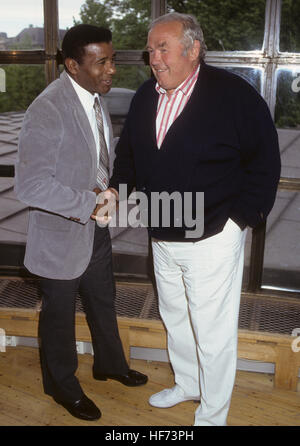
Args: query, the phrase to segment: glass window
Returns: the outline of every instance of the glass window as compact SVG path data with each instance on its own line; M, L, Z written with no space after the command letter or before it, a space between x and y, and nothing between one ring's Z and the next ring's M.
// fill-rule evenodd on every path
M234 73L242 77L243 78L255 88L260 93L261 93L262 85L262 69L258 68L244 67L240 66L236 66L234 67L223 67L225 68L229 71Z
M277 70L277 91L275 115L275 122L278 129L282 164L282 170L281 175L285 177L291 177L300 178L300 66L290 69L286 68Z
M168 12L174 11L182 13L192 14L196 16L203 30L205 41L209 51L261 50L264 36L265 14L265 0L233 0L229 1L201 0L191 0L187 1L173 0L168 0Z
M142 65L117 65L117 72L113 79L113 87L105 97L107 103L111 118L113 128L114 136L119 137L121 133L132 98L139 86L150 77L150 68Z
M69 0L60 0L59 5L59 18L60 28L65 29L70 27L75 24L84 23L107 27L113 32L113 42L115 49L120 50L130 49L131 50L144 48L147 40L147 32L151 14L151 1L147 0L108 0L104 2L87 1L79 0L70 2Z
M300 19L299 21L300 13L300 0L282 0L281 24L280 35L280 51L285 52L300 52Z
M148 66L138 65L117 65L117 72L113 78L113 87L129 88L130 89L137 90L140 85L150 77L151 71Z
M0 114L0 166L13 166L16 160L17 154L18 135L21 128L22 123L24 115L24 112L9 112ZM0 193L2 190L0 186Z
M6 112L25 111L31 103L46 86L45 77L44 66L36 65L16 65L12 64L10 65L4 65L0 66L0 69L5 72L6 85L5 92L0 92L0 113Z
M26 0L26 7L23 0L8 0L1 2L6 4L4 6L2 3L0 19L0 50L21 50L40 49L44 48L44 33L43 4L43 0Z
M300 193L292 191L278 191L276 201L273 209L268 219L267 226L263 276L262 284L264 288L283 289L300 292L300 246L299 242L300 236Z

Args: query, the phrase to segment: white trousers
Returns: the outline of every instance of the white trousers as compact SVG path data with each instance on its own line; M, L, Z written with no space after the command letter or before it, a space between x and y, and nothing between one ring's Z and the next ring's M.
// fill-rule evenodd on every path
M182 389L186 396L201 395L200 404L195 413L195 425L214 425L225 426L235 379L237 358L238 321L244 259L244 244L247 230L242 231L230 218L221 233L198 242L168 242L152 239L154 267L159 299L159 310L167 331L169 356L175 376L175 381Z

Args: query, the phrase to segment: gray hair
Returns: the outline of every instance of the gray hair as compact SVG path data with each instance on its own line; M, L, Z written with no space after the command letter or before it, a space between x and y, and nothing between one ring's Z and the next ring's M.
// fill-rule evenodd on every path
M195 40L198 40L200 43L200 50L199 59L202 60L204 59L207 48L205 42L203 32L196 18L192 15L185 14L174 12L172 12L159 17L151 22L149 29L150 32L156 25L171 22L180 22L183 26L183 34L182 43L185 49L185 54L193 45Z

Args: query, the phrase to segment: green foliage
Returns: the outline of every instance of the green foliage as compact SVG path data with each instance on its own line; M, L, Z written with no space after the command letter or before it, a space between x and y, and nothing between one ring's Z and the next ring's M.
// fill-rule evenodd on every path
M300 19L300 0L282 0L281 30L280 50L284 52L300 52L300 27L299 23Z
M203 30L207 47L211 51L221 51L248 50L246 51L261 49L263 41L265 16L265 0L168 0L168 6L169 12L173 11L192 14L197 18Z
M73 24L83 23L87 23L96 25L109 27L113 33L113 42L116 49L143 49L145 45L147 37L147 28L150 21L150 8L151 4L149 0L106 0L105 2L97 0L86 0L85 4L81 7L80 16L80 20Z
M111 8L107 3L110 3L105 1L105 5L101 2L94 0L88 0L81 6L80 13L81 21L74 21L74 25L82 23L100 26L107 27L111 27L111 17L113 12Z
M139 65L131 66L133 65L119 65L117 68L117 72L113 79L113 87L117 87L126 88L130 89L135 90L144 82L150 77L150 68L145 66Z
M45 75L43 66L10 65L0 66L5 70L6 76L6 93L0 93L0 113L11 111L15 111L26 110L31 103L45 87Z

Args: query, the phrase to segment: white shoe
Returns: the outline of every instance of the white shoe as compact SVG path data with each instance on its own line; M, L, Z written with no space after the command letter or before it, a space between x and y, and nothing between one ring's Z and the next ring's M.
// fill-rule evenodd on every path
M152 406L162 408L167 408L172 407L182 402L192 400L200 400L200 396L185 396L184 391L176 384L172 389L166 389L153 395L149 399L149 404Z

